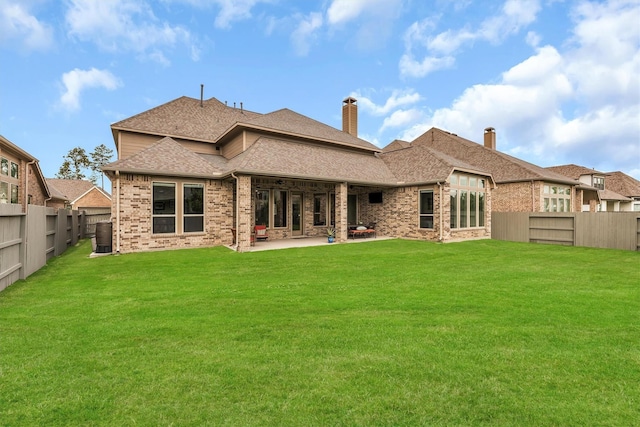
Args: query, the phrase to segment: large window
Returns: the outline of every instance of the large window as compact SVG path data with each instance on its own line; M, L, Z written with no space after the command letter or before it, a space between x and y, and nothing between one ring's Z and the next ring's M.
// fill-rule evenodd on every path
M183 197L184 205L183 216L184 232L204 232L204 186L201 184L184 184L183 189Z
M546 212L571 212L571 187L552 184L545 184L543 187L543 210Z
M314 226L322 226L327 225L327 194L314 194L314 209L313 222Z
M419 204L419 214L420 228L433 229L434 227L434 209L433 190L421 190L419 195L420 199Z
M6 158L2 157L0 160L0 203L11 203L18 204L18 180L19 168L18 164Z
M594 176L593 179L593 187L603 190L605 189L605 181L604 177L598 177Z
M269 190L256 190L255 195L255 225L264 225L268 227L270 226L269 219Z
M287 191L281 190L275 190L274 193L274 227L287 227L287 215L288 211L287 206Z
M173 183L154 182L153 185L153 233L175 233L176 229L176 193L175 195L176 185Z
M476 176L457 173L451 174L450 183L451 187L450 192L450 225L451 229L473 228L484 227L485 223L485 203L486 191L485 187L486 183L485 179Z

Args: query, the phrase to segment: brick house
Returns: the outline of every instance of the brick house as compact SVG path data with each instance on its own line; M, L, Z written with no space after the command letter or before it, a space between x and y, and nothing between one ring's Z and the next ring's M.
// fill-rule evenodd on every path
M625 210L640 212L640 181L620 171L616 171L614 172L610 172L606 174L606 184L607 188L632 200L630 203L624 205Z
M9 203L22 205L23 212L26 212L26 208L29 204L45 206L47 201L50 197L49 190L41 170L37 159L1 135L0 136L0 203Z
M632 210L632 199L616 192L609 188L607 174L586 167L573 164L564 165L549 167L547 169L577 180L582 184L578 187L581 194L581 210L587 212L610 211L628 211Z
M487 169L423 144L419 138L412 143L394 142L383 150L357 137L357 104L354 98L344 99L342 107L343 129L339 130L287 109L261 114L223 103L214 98L207 100L182 97L111 125L118 159L102 169L112 181L113 242L117 253L232 244L235 238L237 251L246 251L251 243L255 224L267 225L269 239L285 239L309 236L325 236L327 227L335 227L337 241L346 241L350 229L361 224L375 224L377 233L387 236L441 241L490 237L492 202L495 180Z
M47 179L46 181L51 191L51 199L47 205L52 207L79 210L86 210L96 208L111 208L111 198L109 194L88 180L60 179Z
M385 151L414 146L424 146L464 162L477 170L482 170L491 174L497 186L492 192L491 212L579 212L581 207L580 183L576 180L503 153L496 149L496 129L488 127L484 131L482 145L434 127L410 143L403 141L395 141L385 147Z

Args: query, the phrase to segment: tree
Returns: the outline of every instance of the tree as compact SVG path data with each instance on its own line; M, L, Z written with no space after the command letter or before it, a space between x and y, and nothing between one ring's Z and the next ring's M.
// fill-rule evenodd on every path
M63 157L63 163L56 177L63 179L83 179L87 176L83 173L83 169L90 167L91 163L84 149L80 147L72 148L67 155Z
M109 163L113 155L113 150L108 148L103 144L98 145L91 154L90 152L91 162L90 168L93 172L92 176L95 180L97 174L99 173L101 177L101 188L104 189L104 175L101 168L106 164Z

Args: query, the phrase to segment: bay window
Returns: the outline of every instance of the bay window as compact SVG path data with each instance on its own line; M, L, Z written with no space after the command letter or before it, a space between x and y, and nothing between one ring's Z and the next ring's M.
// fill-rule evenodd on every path
M475 176L459 173L453 173L450 178L450 229L456 229L485 227L485 222L486 196L485 179Z

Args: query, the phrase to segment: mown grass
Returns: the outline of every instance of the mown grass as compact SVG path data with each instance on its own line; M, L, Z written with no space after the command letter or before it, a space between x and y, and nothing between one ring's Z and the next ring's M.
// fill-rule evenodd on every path
M640 253L485 241L445 244L395 240L240 254L219 248L136 254L89 259L87 242L70 250L37 273L0 293L0 425L288 425L295 426L320 425L635 425L640 418Z

